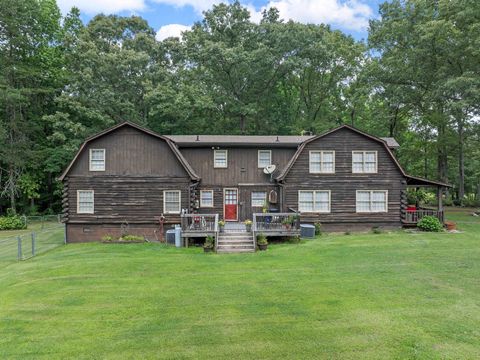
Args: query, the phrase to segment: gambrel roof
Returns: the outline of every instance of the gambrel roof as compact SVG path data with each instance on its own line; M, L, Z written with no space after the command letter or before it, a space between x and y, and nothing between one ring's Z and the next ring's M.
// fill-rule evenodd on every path
M128 126L155 137L160 139L166 142L187 173L191 179L197 181L201 178L198 176L177 147L168 137L160 135L152 131L135 124L127 121L116 125L92 136L86 139L77 152L73 159L58 179L58 180L62 181L68 173L75 162L87 144L92 141L116 130L123 127Z
M433 181L408 175L404 170L390 149L396 144L399 144L392 138L380 138L366 133L354 127L347 125L342 125L319 135L314 136L306 140L300 145L295 153L285 167L281 171L276 178L277 181L281 181L285 179L290 170L304 149L307 144L311 142L343 129L347 129L357 133L381 144L382 144L394 163L405 178L406 178L407 184L411 185L432 186L438 186L451 187L451 185L437 181ZM391 141L395 141L395 144Z

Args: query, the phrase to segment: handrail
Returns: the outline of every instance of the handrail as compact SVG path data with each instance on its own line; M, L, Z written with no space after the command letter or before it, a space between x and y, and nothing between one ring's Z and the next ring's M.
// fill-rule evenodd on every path
M254 225L254 232L276 232L280 230L289 232L293 229L298 230L300 226L300 213L288 213L253 213Z
M253 240L254 244L254 249L256 249L257 245L256 232L257 234L257 222L256 215L254 212L253 216L252 231Z
M217 214L215 214L215 222L214 226L215 238L215 247L214 245L215 252L217 251L218 243L218 232L219 228L218 227L218 223L219 215Z
M214 233L214 232L218 231L218 214L181 214L181 223L182 231L189 232L210 232Z
M434 216L438 218L443 224L444 220L444 211L442 210L426 209L418 209L414 210L404 210L402 214L403 222L411 224L415 224L419 222L423 217L428 216Z

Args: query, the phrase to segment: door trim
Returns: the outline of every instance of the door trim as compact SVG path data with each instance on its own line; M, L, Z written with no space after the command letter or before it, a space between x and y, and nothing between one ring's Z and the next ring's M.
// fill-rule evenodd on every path
M238 188L233 188L229 187L231 188L224 188L223 191L223 218L225 222L237 222L239 217L238 211L239 209L239 192ZM227 190L235 190L236 192L237 197L235 198L237 199L236 206L236 219L234 220L227 220L225 217L225 194Z

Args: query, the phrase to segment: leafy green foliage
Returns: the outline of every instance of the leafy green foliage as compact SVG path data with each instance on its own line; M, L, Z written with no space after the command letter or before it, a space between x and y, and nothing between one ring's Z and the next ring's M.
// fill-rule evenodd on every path
M213 248L215 243L215 240L213 236L207 236L205 241L204 246L206 248Z
M267 237L266 238L265 234L261 233L257 235L257 244L262 245L266 245L268 244Z
M26 227L26 223L24 219L22 217L14 215L10 215L12 216L8 216L0 217L0 230L14 230L25 229Z
M432 232L439 232L443 230L443 226L437 217L431 216L425 216L418 222L417 227L423 231Z

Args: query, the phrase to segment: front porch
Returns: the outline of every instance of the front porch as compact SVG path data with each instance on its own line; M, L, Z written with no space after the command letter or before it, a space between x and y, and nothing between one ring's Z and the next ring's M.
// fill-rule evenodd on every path
M421 188L433 188L436 190L437 200L437 207L435 208L421 206L419 201L417 198L414 204L410 204L408 200L406 191L402 192L401 211L401 220L403 225L407 227L410 226L416 226L419 221L424 217L429 216L433 216L439 219L439 221L443 224L445 219L443 205L443 194L445 189L451 186L444 183L411 176L408 176L406 182L407 188L413 188L417 191Z

